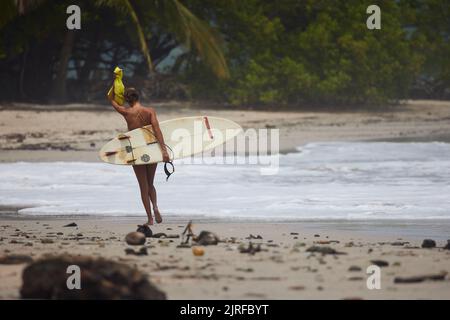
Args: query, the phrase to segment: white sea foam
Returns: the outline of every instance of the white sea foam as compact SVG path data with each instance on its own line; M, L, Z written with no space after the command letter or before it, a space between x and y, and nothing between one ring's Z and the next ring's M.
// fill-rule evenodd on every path
M156 180L160 210L166 215L215 218L300 219L450 219L450 143L393 143L375 142L371 143L312 143L298 148L298 152L280 156L280 166L278 175L260 175L260 167L245 165L176 165L176 170L167 183L159 165ZM96 163L67 162L33 163L0 163L0 204L27 207L18 212L24 215L75 215L84 214L108 216L145 216L140 199L137 183L130 167Z

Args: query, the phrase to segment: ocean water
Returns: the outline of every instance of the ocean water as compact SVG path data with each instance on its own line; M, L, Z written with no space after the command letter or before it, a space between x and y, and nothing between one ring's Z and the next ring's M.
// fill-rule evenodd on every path
M265 165L188 164L178 161L175 174L166 182L162 167L158 166L155 183L157 187L159 207L163 215L191 218L234 218L268 220L382 220L386 219L415 220L450 219L450 143L419 143L349 142L345 143L312 143L298 148L297 152L279 155L279 173L272 175L261 175L261 169ZM36 163L17 162L0 164L0 205L24 207L19 211L19 215L88 215L111 216L146 216L140 199L138 186L131 167L110 165L102 163L62 162Z

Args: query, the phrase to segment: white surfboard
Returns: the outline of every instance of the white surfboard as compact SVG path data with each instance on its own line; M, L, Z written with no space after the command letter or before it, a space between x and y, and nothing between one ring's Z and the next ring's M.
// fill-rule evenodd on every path
M216 148L218 146L232 139L242 131L242 128L236 123L230 120L216 117L200 116L174 119L160 122L160 128L164 138L171 160L187 157ZM128 165L141 165L162 162L162 156L161 149L154 134L152 126L148 125L119 135L104 145L99 152L100 159L105 162L113 164Z

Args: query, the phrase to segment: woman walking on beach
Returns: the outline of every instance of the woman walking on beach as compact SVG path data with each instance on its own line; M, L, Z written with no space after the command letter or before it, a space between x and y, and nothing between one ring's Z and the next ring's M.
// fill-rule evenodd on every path
M115 110L121 114L126 120L129 131L135 129L148 125L152 125L155 136L161 148L164 163L170 160L156 114L155 109L143 107L140 103L138 92L133 88L126 88L124 94L125 101L129 104L129 107L119 105L114 99L114 89L108 93L108 98ZM162 219L158 208L156 190L154 186L154 179L157 163L145 165L133 165L133 169L137 178L140 190L142 201L148 217L148 221L145 225L153 225L153 219L150 204L151 201L156 222L161 223Z

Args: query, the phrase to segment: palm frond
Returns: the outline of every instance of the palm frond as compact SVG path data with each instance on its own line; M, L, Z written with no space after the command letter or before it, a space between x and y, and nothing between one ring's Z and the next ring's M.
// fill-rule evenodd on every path
M198 18L187 8L177 0L166 0L159 2L159 6L162 6L167 20L168 25L179 39L182 42L189 48L194 46L199 55L219 78L229 78L229 70L222 50L220 38L208 24Z
M140 48L150 72L152 72L154 69L152 61L143 29L136 12L129 0L97 0L96 3L100 6L106 6L115 8L119 10L124 10L131 18L136 31L138 36Z

